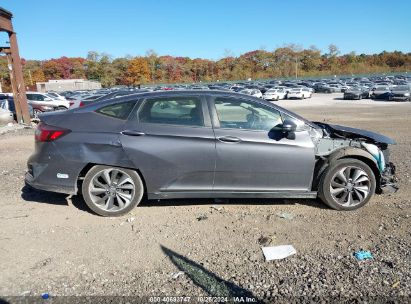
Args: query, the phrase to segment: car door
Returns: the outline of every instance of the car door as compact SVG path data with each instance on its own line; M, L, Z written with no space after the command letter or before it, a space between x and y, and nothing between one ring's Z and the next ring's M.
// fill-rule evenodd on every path
M294 138L285 136L281 128L285 114L277 110L274 106L270 106L248 99L236 97L216 97L209 100L216 139L216 168L214 184L214 191L282 191L286 190L305 191L310 191L315 159L314 152L314 145L303 122L293 119L299 126L299 131L294 133Z
M127 154L134 164L141 172L146 182L148 193L155 193L185 191L212 191L215 163L215 139L206 102L202 96L197 94L188 96L176 96L148 98L143 101L134 118L130 120L121 136L121 143Z

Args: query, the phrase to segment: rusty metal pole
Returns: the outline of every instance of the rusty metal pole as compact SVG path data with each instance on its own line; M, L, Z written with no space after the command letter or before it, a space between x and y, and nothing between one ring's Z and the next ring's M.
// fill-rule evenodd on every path
M14 83L17 87L14 89L13 87L13 94L16 90L17 93L14 97L15 104L18 103L20 107L22 121L27 124L30 124L31 118L30 120L30 115L27 101L26 92L23 76L22 69L21 60L19 55L17 41L16 37L16 33L12 32L14 33L9 33L10 43L10 47L12 63L12 69L11 73L13 73L15 79ZM21 119L17 121L20 123ZM16 109L17 112L17 106Z
M12 58L10 52L6 52L10 77L11 86L12 88L12 92L14 97L14 101L16 116L17 122L20 123L23 119L20 103L16 100L16 96L18 95L17 87L18 87L14 73L12 69Z
M10 48L2 48L2 50L7 56L9 64L10 75L14 98L14 102L16 106L16 112L18 123L24 122L22 123L30 124L30 116L28 108L26 93L23 76L21 61L18 51L18 47L17 42L16 33L14 32L11 20L13 16L12 13L0 7L0 30L8 33L10 44Z

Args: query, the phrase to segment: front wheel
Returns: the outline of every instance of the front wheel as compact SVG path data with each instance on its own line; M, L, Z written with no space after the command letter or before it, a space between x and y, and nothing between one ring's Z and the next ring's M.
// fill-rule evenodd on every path
M368 203L374 194L376 187L376 178L371 168L363 162L355 159L339 159L330 165L324 174L320 183L319 192L318 194L322 201L330 207L336 210L342 210L346 211L358 209Z
M99 215L104 216L120 216L127 213L139 204L144 194L144 188L143 183L138 173L133 170L115 167L96 165L86 175L82 187L82 193L85 201L90 209Z

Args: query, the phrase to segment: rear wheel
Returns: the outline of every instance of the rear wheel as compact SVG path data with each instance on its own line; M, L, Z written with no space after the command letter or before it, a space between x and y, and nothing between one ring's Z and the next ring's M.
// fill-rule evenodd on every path
M59 106L58 108L57 106L57 110L63 111L61 110L65 110L69 109L63 106Z
M324 203L336 210L343 210L347 211L357 209L367 204L374 194L376 187L376 181L375 176L371 168L363 162L355 159L340 159L331 164L324 174L320 183L319 196Z
M127 213L140 203L144 193L144 187L141 179L137 172L133 170L121 168L97 165L92 168L86 175L82 187L82 193L85 201L90 209L99 215L104 216L119 216Z

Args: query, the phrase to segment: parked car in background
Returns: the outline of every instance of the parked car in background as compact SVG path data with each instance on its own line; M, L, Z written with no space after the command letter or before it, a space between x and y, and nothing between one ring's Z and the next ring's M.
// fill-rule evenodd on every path
M0 126L5 125L14 121L14 114L10 110L3 108L2 104L4 103L2 101L0 104Z
M357 87L352 87L344 92L343 97L343 99L348 100L360 100L364 98L369 98L369 91L367 88L363 87L355 86Z
M287 97L289 99L300 99L311 98L312 94L307 88L293 88L288 92Z
M262 98L263 95L262 94L260 90L256 89L243 89L245 90L241 90L239 93L250 95L258 98Z
M26 183L38 189L73 194L81 193L90 209L101 216L117 216L125 214L138 205L144 196L150 199L203 198L276 198L280 197L319 198L330 207L339 210L352 210L362 207L377 193L396 191L395 167L389 160L388 145L396 143L391 139L379 134L359 129L309 121L272 103L247 95L210 90L206 91L172 91L134 94L67 111L59 111L42 115L35 134L35 150L28 160Z
M10 96L6 99L1 99L0 102L0 108L7 110L13 113L13 119L16 120L17 120L16 110L13 97ZM28 103L29 113L31 118L34 118L38 116L36 116L34 108L29 104ZM53 110L53 108L50 109Z
M287 96L287 92L283 89L282 88L280 89L272 88L270 89L264 93L262 98L266 100L276 100L285 99Z
M411 99L410 95L411 93L410 86L408 85L399 85L394 87L393 88L392 86L391 91L388 96L388 100L392 101L396 100L405 101L410 101Z
M88 104L93 101L105 95L97 94L93 95L88 95L84 97L79 99L69 100L70 108L71 109L84 106L84 105Z
M335 89L326 84L320 83L322 84L316 84L314 87L314 91L317 93L331 93L335 92Z
M372 88L370 93L370 97L373 99L384 99L388 100L389 96L391 92L390 87L386 85L382 85L384 86L377 86Z
M27 92L26 95L29 103L32 105L36 104L37 105L44 105L53 107L56 110L67 110L69 107L69 101L66 100L54 99L50 96L45 93L33 92Z
M331 84L327 85L334 91L332 92L343 92L344 88L341 84L337 84L333 83L335 84Z
M57 93L57 92L50 91L45 93L53 98L53 99L66 100L65 96L63 96Z

